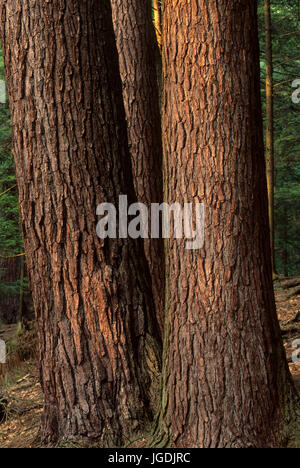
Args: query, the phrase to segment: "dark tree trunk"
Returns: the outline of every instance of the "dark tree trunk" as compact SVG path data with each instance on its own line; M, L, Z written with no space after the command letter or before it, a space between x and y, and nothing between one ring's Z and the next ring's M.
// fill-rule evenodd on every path
M284 210L283 217L283 239L284 243L283 262L284 273L285 277L289 277L289 246L288 242L289 232L289 215L288 206L286 206ZM300 278L299 281L300 283Z
M42 425L42 435L44 444L52 444L64 438L85 437L99 440L102 445L118 445L143 429L152 413L151 403L159 369L159 343L152 296L148 286L150 279L142 244L128 240L98 240L96 233L96 208L99 203L109 202L117 206L119 194L128 194L129 202L134 201L134 193L119 70L109 2L102 0L81 0L25 1L1 0L2 39L12 118L14 151L26 255L34 300L40 346L41 382L45 397L45 406Z
M24 288L25 268L24 258L22 255L19 259L20 263L20 276L19 278L20 282L19 299L18 312L18 316L17 320L19 325L21 325L23 321L24 317L23 318L24 306Z
M184 241L170 240L169 248L166 346L164 352L163 377L164 387L161 412L154 443L163 445L169 443L176 447L271 447L283 445L299 413L299 402L288 370L275 309L272 276L265 167L260 95L259 56L256 3L252 0L234 1L218 0L191 2L176 2L165 0L164 5L164 64L165 90L163 132L166 136L165 159L168 184L167 202L202 201L205 207L205 246L200 250L186 251Z
M151 2L147 0L111 0L114 26L119 57L121 78L123 86L123 96L128 129L129 144L132 162L134 183L138 201L150 207L151 203L161 203L163 199L162 154L161 125L157 74L156 73L157 48L152 20ZM146 239L144 243L146 256L149 264L152 281L152 286L159 324L162 332L164 325L164 270L165 266L164 253L164 245L161 239Z

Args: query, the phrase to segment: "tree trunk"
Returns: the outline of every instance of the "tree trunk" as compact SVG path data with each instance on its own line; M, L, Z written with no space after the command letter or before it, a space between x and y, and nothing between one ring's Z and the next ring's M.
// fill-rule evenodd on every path
M151 203L161 203L163 199L161 122L158 92L158 82L155 63L157 58L156 54L155 37L152 19L151 1L147 0L111 0L114 26L119 56L121 78L123 85L123 96L128 129L128 137L133 169L133 178L138 201L150 207ZM145 239L145 252L149 264L152 281L152 286L159 324L162 332L164 325L164 269L165 265L164 254L164 245L161 239Z
M274 119L273 76L273 65L272 42L272 30L271 15L270 0L264 0L265 18L266 42L266 169L268 193L269 212L270 234L271 244L272 266L273 272L275 275L275 239L274 216L274 183L275 179L274 156Z
M163 132L166 137L165 155L167 180L166 197L168 203L203 202L205 209L205 244L201 250L186 250L184 240L170 240L168 248L167 319L163 369L163 392L160 416L153 441L155 445L171 444L175 447L267 447L280 446L295 420L298 401L288 368L276 315L272 280L262 120L260 95L259 56L256 4L253 0L230 2L223 0L200 1L191 3L166 0L164 4L164 70L165 82L163 118Z
M12 118L14 152L25 247L35 307L40 347L41 381L45 397L45 406L42 425L42 439L45 444L52 444L60 440L80 437L99 440L102 445L117 446L144 428L152 414L151 403L159 369L159 348L158 329L154 320L154 304L148 285L150 279L142 243L125 239L98 239L96 232L96 206L104 201L118 206L119 194L127 194L129 203L135 200L128 147L121 84L109 2L102 0L78 0L28 1L1 0L2 39Z
M284 210L283 219L283 230L284 250L283 261L284 273L285 277L289 277L289 248L288 241L289 233L288 228L289 230L289 224L288 205L287 205ZM299 279L298 278L300 284L300 277Z
M21 326L23 321L23 313L24 293L24 277L25 269L24 258L22 255L20 258L19 256L20 266L20 284L19 297L18 314L18 318L17 320L19 325Z

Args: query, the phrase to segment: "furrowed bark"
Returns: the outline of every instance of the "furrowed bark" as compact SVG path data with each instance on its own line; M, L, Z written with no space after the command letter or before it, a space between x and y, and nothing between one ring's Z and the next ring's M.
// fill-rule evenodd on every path
M164 73L165 81L163 119L163 133L166 137L165 154L167 184L166 189L166 202L203 202L205 210L205 244L201 250L186 250L184 241L171 239L168 246L167 319L163 364L163 391L160 415L152 444L158 446L213 448L218 447L274 447L284 445L299 423L299 401L289 374L275 309L272 276L265 167L259 79L259 54L256 9L256 1L202 0L190 3L164 0Z
M132 163L134 183L138 201L145 204L150 209L152 203L161 203L163 199L161 121L159 100L158 79L156 71L156 62L158 53L152 21L152 9L150 0L111 0L114 26L119 57L121 78L123 86L123 95L128 131L128 137ZM159 324L162 335L164 326L164 270L165 266L164 253L164 245L161 239L146 239L144 243L146 256L150 267L152 286Z
M127 194L129 203L135 200L117 55L109 2L102 0L55 0L51 2L3 0L1 4L1 32L13 125L13 143L25 248L35 307L40 347L41 381L45 397L42 431L42 443L52 445L63 439L78 438L98 439L102 446L118 446L144 429L152 415L152 405L160 363L160 339L154 315L154 304L149 286L150 278L142 244L128 239L98 239L96 233L96 206L103 202L111 202L117 207L119 194Z

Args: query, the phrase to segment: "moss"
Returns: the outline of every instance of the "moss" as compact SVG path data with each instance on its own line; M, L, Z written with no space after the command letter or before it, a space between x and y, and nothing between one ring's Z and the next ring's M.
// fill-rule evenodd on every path
M79 440L67 440L65 439L58 444L56 448L65 449L84 449L82 448L89 449L100 448L99 444L97 442L93 442L82 439L83 440L77 439Z
M299 404L299 408L298 406L295 412L295 418L287 427L287 432L288 434L286 446L288 448L300 448L300 402Z

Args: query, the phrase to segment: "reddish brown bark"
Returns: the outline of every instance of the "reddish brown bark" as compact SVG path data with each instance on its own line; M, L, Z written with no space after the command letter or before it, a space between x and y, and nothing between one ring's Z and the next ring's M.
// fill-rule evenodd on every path
M286 437L299 413L299 404L288 369L275 310L269 237L268 212L260 95L258 33L255 1L201 0L197 2L176 2L164 0L164 71L165 81L163 131L166 136L165 155L167 180L166 197L168 202L203 201L205 208L205 245L201 250L187 251L184 242L171 239L169 243L167 293L167 331L163 377L164 386L159 427L154 440L156 444L170 443L177 447L275 447L286 442Z
M150 0L111 0L114 26L119 57L120 71L123 87L123 95L128 131L128 137L132 163L134 184L138 200L150 207L151 203L161 203L163 199L161 122L159 102L158 83L156 71L157 48L152 20L152 9ZM152 282L152 286L159 324L162 332L164 325L164 243L159 239L146 239L144 243L146 256L149 264Z
M99 439L102 445L118 445L143 429L152 413L153 392L159 368L159 348L152 295L147 285L150 281L142 244L128 240L99 240L96 235L96 208L99 203L110 202L117 206L119 194L128 194L130 202L134 200L134 194L118 63L109 2L100 0L55 0L51 2L3 0L1 4L1 28L13 128L13 142L25 247L35 306L40 347L41 380L45 401L42 429L43 443L52 444L63 438L84 437Z

